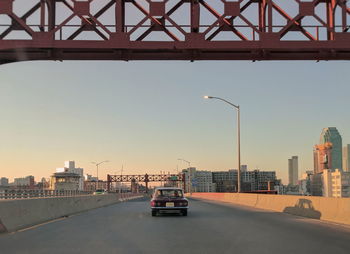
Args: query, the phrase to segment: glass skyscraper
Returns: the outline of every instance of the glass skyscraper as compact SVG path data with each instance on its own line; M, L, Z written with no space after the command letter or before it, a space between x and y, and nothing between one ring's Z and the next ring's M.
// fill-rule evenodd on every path
M331 143L332 143L331 162L332 169L342 169L342 138L336 127L327 127L329 128L324 128L321 134L320 139L320 144Z

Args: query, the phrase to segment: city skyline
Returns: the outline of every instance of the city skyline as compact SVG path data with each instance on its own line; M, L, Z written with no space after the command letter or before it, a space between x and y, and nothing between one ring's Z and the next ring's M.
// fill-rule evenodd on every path
M317 144L321 130L329 126L336 126L342 135L345 144L350 142L350 134L347 130L350 122L345 116L350 105L346 96L350 90L346 83L347 62L328 63L294 62L266 62L262 63L232 62L228 65L224 62L149 62L145 63L137 62L124 63L116 62L27 62L0 66L0 91L2 123L0 136L2 143L0 150L3 159L0 173L11 178L32 174L37 178L49 174L65 160L73 159L90 174L95 174L95 169L91 162L97 160L110 160L111 162L101 167L101 176L120 171L122 163L126 172L133 174L139 171L154 173L187 167L176 159L182 157L190 161L192 165L200 169L225 170L236 168L236 116L234 111L225 105L204 100L203 95L220 96L241 106L242 163L265 170L276 170L277 175L286 183L288 176L287 158L298 153L300 173L313 168L312 147ZM338 100L325 107L323 100L335 89L339 92ZM329 86L333 78L342 72L344 78L335 85ZM327 77L319 77L318 72L332 70ZM273 83L268 72L272 68L276 71ZM292 69L300 74L286 79ZM41 75L32 75L39 69L45 70ZM311 79L315 80L313 84L303 82ZM156 68L160 75L151 75ZM183 75L173 75L175 70ZM215 66L215 76L211 69ZM220 74L220 84L216 81ZM192 73L200 73L198 77ZM326 116L321 118L320 112Z

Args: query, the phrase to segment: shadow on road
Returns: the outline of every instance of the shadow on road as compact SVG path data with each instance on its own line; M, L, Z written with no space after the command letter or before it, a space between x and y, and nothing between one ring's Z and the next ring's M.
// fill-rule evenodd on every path
M304 199L299 199L295 205L296 206L291 207L287 207L282 211L289 214L291 214L306 217L316 219L320 219L321 217L321 212L317 211L314 207L311 200L310 200L303 198Z

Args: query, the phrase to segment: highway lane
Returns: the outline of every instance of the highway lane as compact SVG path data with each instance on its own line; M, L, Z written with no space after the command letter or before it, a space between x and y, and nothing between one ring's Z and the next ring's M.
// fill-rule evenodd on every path
M217 254L226 253L248 254L253 253L265 254L278 253L285 254L289 253L346 254L350 253L350 228L295 216L233 205L191 200L189 213L188 217L176 216L170 216L150 217L149 200L141 199L97 209L19 232L0 235L0 254L10 254L43 253L47 254L78 253L92 253L96 254L113 253L119 254L128 253L213 253Z

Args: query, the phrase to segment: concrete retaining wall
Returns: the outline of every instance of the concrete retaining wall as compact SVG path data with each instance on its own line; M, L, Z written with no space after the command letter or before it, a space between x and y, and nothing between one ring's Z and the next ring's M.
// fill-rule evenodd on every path
M195 198L225 202L253 207L280 212L283 212L300 216L317 219L350 225L350 198L332 198L318 197L302 196L280 195L249 194L239 193L241 194L233 193L193 193L191 197Z
M0 233L7 232L11 232L62 217L63 217L78 213L92 209L105 206L124 201L141 197L140 195L125 195L122 197L116 194L109 194L105 195L91 195L70 197L25 199L7 200L0 201Z

